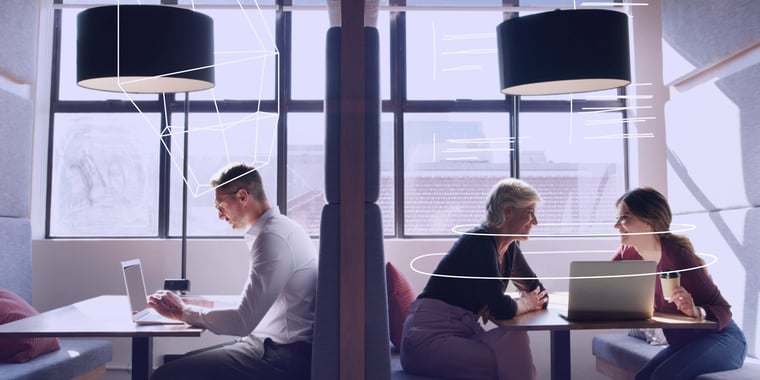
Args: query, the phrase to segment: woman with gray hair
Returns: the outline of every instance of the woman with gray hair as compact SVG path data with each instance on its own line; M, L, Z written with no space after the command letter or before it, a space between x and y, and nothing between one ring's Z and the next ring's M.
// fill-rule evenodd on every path
M537 224L535 208L540 199L534 188L519 179L508 178L500 181L491 189L486 206L486 217L482 224L463 234L454 244L440 262L423 291L411 305L403 330L401 348L401 364L406 372L427 376L451 379L536 379L535 368L530 350L527 331L508 331L499 327L486 331L481 324L491 319L510 319L517 315L544 308L548 305L548 297L544 288L525 259L517 242L528 238L532 226ZM513 298L505 294L510 277L523 278L514 282L520 293L520 298Z

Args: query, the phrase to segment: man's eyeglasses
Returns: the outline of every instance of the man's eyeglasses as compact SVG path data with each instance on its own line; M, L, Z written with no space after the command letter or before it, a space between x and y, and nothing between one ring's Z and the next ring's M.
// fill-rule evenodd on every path
M214 207L220 212L222 212L221 208L221 204L225 202L228 199L236 194L241 189L236 190L236 191L228 193L219 200L214 202Z

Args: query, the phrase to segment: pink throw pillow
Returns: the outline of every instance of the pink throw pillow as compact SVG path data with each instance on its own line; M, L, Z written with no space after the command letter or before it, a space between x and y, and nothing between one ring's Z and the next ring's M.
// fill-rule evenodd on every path
M390 340L397 349L400 349L400 345L402 336L403 325L410 308L410 304L415 300L416 296L406 278L389 261L386 265L386 276L388 303Z
M58 338L0 338L0 362L5 363L24 363L44 353L60 349ZM0 288L0 325L38 314L38 312L22 298L14 293L6 289Z

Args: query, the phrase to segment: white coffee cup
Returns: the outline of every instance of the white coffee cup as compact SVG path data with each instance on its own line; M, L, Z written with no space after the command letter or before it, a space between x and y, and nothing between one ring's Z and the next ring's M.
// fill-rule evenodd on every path
M664 297L666 301L669 301L673 293L674 289L680 286L680 272L666 272L660 274L660 279L662 291Z

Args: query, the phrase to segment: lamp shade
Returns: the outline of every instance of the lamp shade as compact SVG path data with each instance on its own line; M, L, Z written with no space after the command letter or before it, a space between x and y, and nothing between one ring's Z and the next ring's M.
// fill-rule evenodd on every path
M627 15L618 11L585 9L581 10L558 10L509 19L497 25L497 37L501 92L512 95L544 95L593 91L625 86L631 83L628 25Z
M115 5L90 8L79 13L77 19L77 83L82 87L106 91L136 93L160 93L189 92L207 89L214 86L214 73L213 20L207 15L184 8L155 5Z

